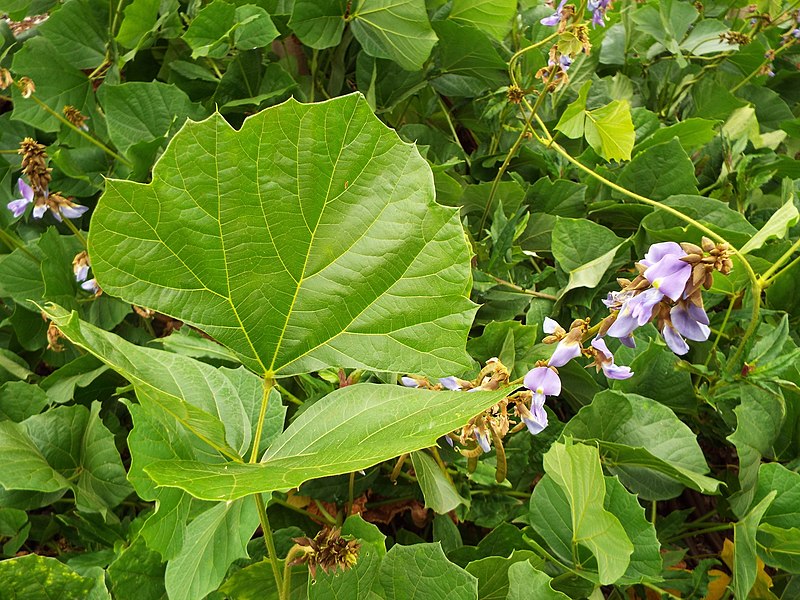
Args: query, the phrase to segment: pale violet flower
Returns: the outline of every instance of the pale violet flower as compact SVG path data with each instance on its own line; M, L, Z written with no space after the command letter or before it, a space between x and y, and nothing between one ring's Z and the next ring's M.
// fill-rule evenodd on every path
M418 381L412 378L407 376L402 376L401 379L402 384L406 387L415 388L419 387L420 385Z
M664 242L652 245L641 264L647 267L643 275L652 285L664 295L675 301L679 300L682 296L692 271L691 265L681 259L688 255L676 242Z
M614 357L603 339L598 337L591 341L591 346L597 351L595 354L595 362L603 371L607 378L611 379L622 380L630 378L633 374L629 366L620 366L615 364Z
M665 322L661 333L669 348L677 355L683 355L688 352L689 347L684 338L694 341L704 341L708 339L710 332L708 316L703 309L689 302L680 302L670 310L670 318Z
M539 366L530 370L524 378L524 386L533 392L530 411L523 404L517 407L518 413L532 434L539 434L548 424L547 414L544 409L544 405L547 395L559 395L561 391L561 381L555 370L545 366Z
M22 197L11 201L7 205L8 210L10 210L15 218L20 217L25 211L28 205L32 203L34 198L34 193L32 188L21 178L18 181L18 187Z
M483 451L483 452L487 453L491 451L490 438L488 432L484 431L479 431L477 428L474 432L474 436L477 442Z
M452 391L458 391L462 390L462 386L454 376L450 376L439 379L440 384L445 388Z
M557 26L561 22L562 16L562 12L563 8L567 1L568 0L561 0L555 12L551 16L543 18L540 21L541 24L547 26Z
M93 278L82 283L80 287L84 290L91 293L96 294L100 291L100 289L95 279Z

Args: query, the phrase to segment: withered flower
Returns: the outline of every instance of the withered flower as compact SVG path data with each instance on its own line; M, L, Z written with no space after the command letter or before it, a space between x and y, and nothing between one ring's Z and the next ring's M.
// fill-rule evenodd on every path
M291 561L291 565L307 564L312 577L316 579L316 571L319 566L326 574L330 572L334 573L338 570L345 571L353 567L357 563L360 544L357 540L343 538L340 528L329 528L325 527L313 539L308 537L294 538L295 543L304 551L300 556Z

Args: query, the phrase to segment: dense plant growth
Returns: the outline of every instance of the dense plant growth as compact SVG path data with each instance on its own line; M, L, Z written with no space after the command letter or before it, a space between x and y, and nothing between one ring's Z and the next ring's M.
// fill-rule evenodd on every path
M800 594L800 160L800 15L798 2L563 0L205 0L0 0L0 174L0 597L26 599L501 599L799 598Z

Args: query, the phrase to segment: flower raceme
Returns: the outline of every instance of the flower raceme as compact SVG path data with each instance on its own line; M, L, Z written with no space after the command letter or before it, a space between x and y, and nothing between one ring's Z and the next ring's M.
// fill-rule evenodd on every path
M653 320L669 348L678 355L687 354L689 347L685 340L704 341L710 336L709 320L703 306L701 288L710 289L714 270L727 275L732 267L728 244L715 244L707 238L703 238L702 247L686 243L665 242L653 244L637 266L640 273L633 281L619 280L623 287L622 292L612 292L604 302L613 313L605 319L599 333L615 337L628 346L634 347L633 331Z

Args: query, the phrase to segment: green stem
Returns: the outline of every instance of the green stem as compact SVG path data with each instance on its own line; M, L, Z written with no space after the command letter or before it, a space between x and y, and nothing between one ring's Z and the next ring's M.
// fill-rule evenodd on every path
M324 516L311 513L286 501L276 497L272 497L271 503L277 504L304 516L314 521L322 521L331 526L335 526L336 524L335 520L327 520Z
M750 81L753 77L757 76L762 68L771 62L782 52L792 45L793 45L796 40L790 36L790 39L783 45L776 49L774 54L773 59L766 59L754 70L741 81L730 89L730 93L734 93Z
M668 538L662 541L665 544L681 540L688 537L691 537L719 531L727 531L733 527L733 523L724 523L702 529L698 529L693 531L687 531L679 535Z
M257 493L254 495L267 551L272 568L274 578L276 583L276 587L279 592L279 600L283 600L288 597L282 593L283 585L279 561L275 548L271 527L269 523L265 505L263 497L261 493Z
M71 220L65 217L63 220L63 222L73 233L77 239L78 239L85 249L87 248L87 241L82 233L71 221Z
M457 134L457 132L448 109L441 96L442 95L437 94L437 100L448 124L451 134L453 137L456 144L461 148L464 153L465 161L471 169L471 161L469 155L463 147Z
M523 287L512 283L495 276L487 273L489 276L499 284L510 288L525 294L540 298L556 301L559 299L556 296L524 288Z
M345 519L350 515L352 508L354 500L354 490L355 472L351 472L349 475L348 492L348 501L345 507Z
M35 101L38 105L62 123L70 128L74 131L105 152L110 156L121 162L130 168L134 167L132 163L106 146L104 144L76 126L64 117L34 95L30 98Z
M769 285L767 282L784 263L789 260L794 253L800 249L800 239L798 239L781 257L777 259L773 265L759 277L761 283L761 287L764 288Z
M290 598L291 592L291 585L292 569L291 562L297 554L301 554L304 553L304 549L298 545L294 545L289 551L284 561L283 582L282 592L279 590L279 598L287 600Z
M276 382L275 386L279 391L284 398L296 405L301 406L305 403L298 398L283 386Z
M681 598L653 584L646 582L641 583L646 587L662 595L663 596L667 596L671 600L681 600Z
M711 348L706 358L704 365L707 366L722 338L730 316L737 297L736 295L732 295L721 325Z
M275 384L274 379L265 376L263 387L262 399L255 433L253 440L251 455L250 454L249 463L253 464L258 461L259 447L263 429L267 407L268 405L270 392Z
M800 262L800 256L795 259L784 268L774 275L768 280L762 282L762 288L765 289L775 281L779 277L787 272Z
M315 498L314 502L317 508L325 519L329 522L333 523L337 523L337 519L332 516L325 508L319 500Z

